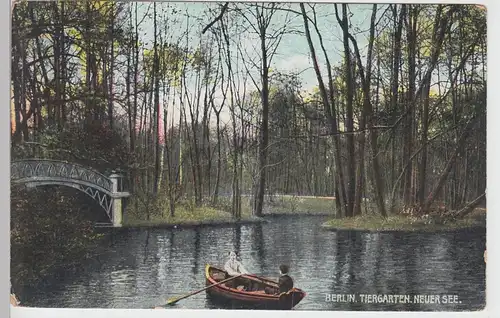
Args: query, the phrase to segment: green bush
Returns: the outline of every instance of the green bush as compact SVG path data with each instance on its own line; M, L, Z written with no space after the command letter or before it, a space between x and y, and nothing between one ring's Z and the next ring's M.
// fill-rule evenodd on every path
M35 285L47 278L62 264L76 266L82 258L88 256L89 246L97 242L103 236L93 231L93 224L90 220L91 216L84 205L83 195L75 195L75 189L58 187L50 188L36 188L29 191L17 186L11 188L11 277L13 288L22 295L22 291L25 286Z

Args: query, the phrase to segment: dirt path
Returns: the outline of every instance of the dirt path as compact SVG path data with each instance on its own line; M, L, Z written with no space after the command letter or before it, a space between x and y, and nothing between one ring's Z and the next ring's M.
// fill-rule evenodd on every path
M315 196L307 196L289 195L281 195L277 194L272 196L281 197L299 198L316 199L334 200L335 200L335 197L331 197Z

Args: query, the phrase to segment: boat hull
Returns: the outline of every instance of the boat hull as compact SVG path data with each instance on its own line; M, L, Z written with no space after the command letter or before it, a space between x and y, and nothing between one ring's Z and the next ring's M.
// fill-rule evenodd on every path
M277 310L289 310L295 307L305 296L305 292L297 288L295 288L286 293L282 293L278 295L266 294L263 290L253 291L241 291L226 285L222 284L210 288L206 290L207 298L214 306L221 307L228 309L254 309ZM248 281L260 282L261 287L276 288L278 284L270 280L258 277L246 275L242 277ZM215 271L222 273L223 271L207 264L206 269L206 286L217 283L217 280L211 275Z

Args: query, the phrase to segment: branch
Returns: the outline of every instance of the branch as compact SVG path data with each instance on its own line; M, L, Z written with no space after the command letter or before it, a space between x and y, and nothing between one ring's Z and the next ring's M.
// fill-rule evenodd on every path
M429 145L433 141L444 134L449 132L454 129L458 128L461 124L458 124L448 130L444 130L437 134L431 138L428 138L412 155L408 160L405 166L402 170L400 174L397 179L392 186L391 199L391 209L394 209L395 205L395 195L397 188L397 186L406 172L409 168L412 163L414 158L423 150L425 146Z
M243 57L243 53L240 46L237 46L237 48L239 52L241 57L242 57L243 63L242 63L248 75L252 81L255 86L255 87L259 93L260 95L261 93L261 91L260 86L254 78L251 73L248 67L245 62L247 60ZM252 62L253 66L257 68L260 67L251 59L250 58L250 62Z
M465 67L468 59L473 52L474 48L478 41L479 36L474 43L469 47L466 53L462 58L459 64L452 73L454 73L453 82L457 81L459 75L461 70ZM395 130L406 116L410 114L411 111L414 107L415 103L411 103L407 110L391 125L391 129ZM441 105L452 91L451 89L448 89L444 95L440 97L440 99L434 104L435 110L436 107ZM392 134L383 148L386 148L389 144L394 135ZM484 26L481 30L482 31L484 30ZM414 95L417 96L419 95Z
M467 51L463 56L459 64L455 69L456 73L455 73L453 81L456 81L461 69L465 67L468 59L473 52L474 48L479 40L478 36L475 41L469 47ZM422 84L418 89L416 94L412 98L412 99L408 108L396 121L393 125L393 128L396 128L403 119L412 111L415 106L417 98L421 95L424 85ZM482 34L486 26L483 26L478 34ZM429 68L434 67L433 65L430 65ZM447 95L450 90L448 90Z
M229 2L226 2L223 6L219 15L211 22L202 30L202 34L203 34L210 28L218 21L221 20L223 15L227 9L229 4Z
M95 161L99 162L99 161L103 162L107 164L111 164L111 162L101 157L91 158L87 157L83 157L70 150L61 148L52 148L52 146L38 142L29 142L28 141L21 143L24 144L38 146L48 149L45 151L52 152L59 152L66 153L72 156L77 160L88 161ZM150 165L140 166L136 164L129 165L127 164L123 164L123 167L128 169L132 169L141 170L150 169L155 167L154 165Z
M49 152L61 152L66 153L74 157L75 159L80 160L101 161L110 164L110 162L103 158L85 158L81 156L70 150L61 148L56 148L50 149L52 146L38 142L30 142L27 141L22 143L24 144L38 146L45 148L50 148L46 150Z
M286 139L300 139L312 137L322 137L331 136L352 135L361 134L368 131L379 130L389 130L393 127L389 126L372 126L374 127L364 129L347 132L344 131L332 132L321 133L316 135L308 135L300 136L302 135L292 136Z
M453 217L458 218L462 218L473 211L478 205L482 203L486 196L486 193L483 193L480 195L475 199L467 204L465 207L453 214Z

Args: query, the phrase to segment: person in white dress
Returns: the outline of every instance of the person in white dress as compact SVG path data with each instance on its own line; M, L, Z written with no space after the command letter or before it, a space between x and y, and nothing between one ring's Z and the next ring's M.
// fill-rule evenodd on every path
M231 251L229 255L229 260L225 263L224 270L231 276L236 276L242 274L249 274L249 273L244 267L241 262L237 261L237 256L235 252Z

